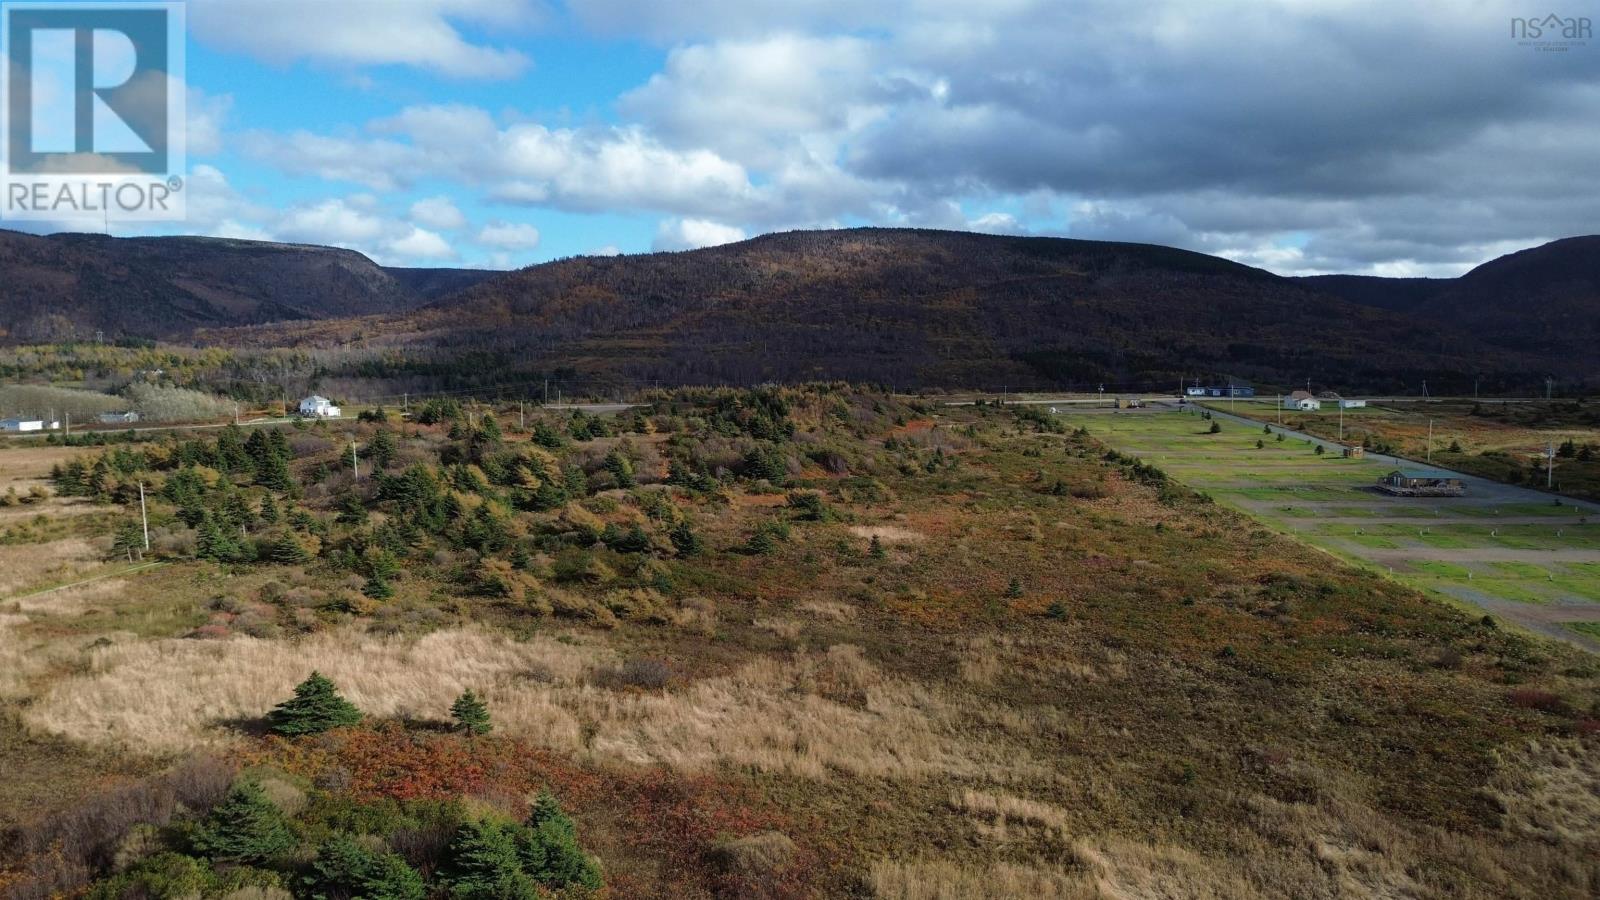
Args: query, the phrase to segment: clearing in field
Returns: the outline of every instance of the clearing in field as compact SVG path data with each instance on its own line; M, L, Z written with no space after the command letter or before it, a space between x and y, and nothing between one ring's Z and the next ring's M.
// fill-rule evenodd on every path
M1343 458L1334 446L1294 433L1217 413L1212 421L1193 410L1134 413L1081 413L1067 417L1119 451L1135 455L1181 481L1247 513L1266 524L1343 559L1373 567L1405 583L1437 593L1549 637L1600 651L1591 623L1600 622L1600 508L1478 478L1468 478L1467 496L1456 498L1400 498L1379 493L1371 486L1396 464L1386 457ZM1221 430L1211 434L1213 420Z

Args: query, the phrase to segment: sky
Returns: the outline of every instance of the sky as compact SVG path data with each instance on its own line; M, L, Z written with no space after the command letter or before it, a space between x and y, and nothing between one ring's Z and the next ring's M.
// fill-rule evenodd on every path
M1152 242L1212 253L1278 272L1453 276L1493 257L1560 237L1600 231L1600 43L1556 49L1513 38L1512 17L1600 15L1592 0L1554 0L1554 7L1488 2L1004 0L670 0L188 0L188 219L155 230L348 246L388 265L510 268L579 254L635 253L715 245L775 230L881 225Z

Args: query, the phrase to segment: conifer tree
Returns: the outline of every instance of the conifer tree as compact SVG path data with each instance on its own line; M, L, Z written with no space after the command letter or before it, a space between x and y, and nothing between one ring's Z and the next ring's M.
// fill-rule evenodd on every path
M427 893L424 881L419 873L397 854L389 853L377 857L370 872L363 883L362 897L366 900L425 900Z
M272 545L271 557L274 562L285 565L292 565L305 564L311 560L311 555L304 545L292 534L285 534Z
M551 794L544 792L536 799L518 849L524 869L534 880L547 887L559 889L576 884L594 891L602 885L600 872L594 860L582 851L578 841L576 826Z
M617 448L613 448L605 459L605 466L615 479L619 488L632 488L636 483L633 465L631 460Z
M874 559L884 559L887 555L885 549L879 536L874 534L871 539L869 551L869 556Z
M1009 582L1005 594L1006 599L1020 599L1023 595L1023 589L1022 584L1019 578L1013 576Z
M365 582L362 589L362 594L374 600L388 600L394 596L395 590L387 578L374 572Z
M366 455L380 471L386 468L393 462L398 453L398 448L391 432L386 429L381 429L376 433L366 449Z
M295 688L293 697L275 707L268 717L268 724L274 732L290 736L321 733L334 728L358 724L362 717L361 712L338 693L334 684L315 670L307 679Z
M492 724L487 706L472 690L468 689L456 699L450 710L452 717L463 732L472 735L482 735L492 730Z
M142 557L144 545L142 528L138 522L131 520L127 520L120 524L115 534L113 548L117 553L126 555L130 562L134 561L135 557Z
M233 862L259 862L275 857L294 846L295 839L282 812L268 800L260 785L252 781L243 781L233 786L222 802L195 828L191 840L195 850L206 857Z
M687 557L696 555L702 552L704 548L702 539L694 530L686 519L678 523L670 532L669 537L677 553L681 556Z
M443 871L443 881L448 887L451 900L536 900L540 891L524 870L519 854L516 827L488 820L480 820L461 825L448 849L449 860Z

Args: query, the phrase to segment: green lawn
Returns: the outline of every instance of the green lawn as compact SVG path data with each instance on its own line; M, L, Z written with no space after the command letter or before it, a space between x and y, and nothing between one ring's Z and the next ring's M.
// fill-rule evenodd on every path
M1417 587L1451 593L1452 597L1481 595L1534 604L1574 598L1600 601L1600 523L1495 524L1496 517L1574 517L1572 507L1540 502L1512 503L1497 507L1447 500L1425 503L1390 498L1366 489L1391 467L1377 461L1316 455L1303 440L1290 438L1281 442L1257 428L1224 421L1218 434L1208 434L1209 423L1193 413L1165 415L1065 415L1071 426L1082 426L1119 451L1158 466L1173 477L1280 530L1341 557L1390 569L1391 562L1364 554L1417 552L1419 558L1396 567L1396 578ZM1594 562L1563 560L1543 563L1497 558L1502 553L1557 551L1594 551ZM1424 526L1392 522L1320 524L1319 519L1442 519ZM1442 562L1421 558L1431 551L1473 552L1473 563ZM1382 415L1382 411L1364 410L1360 415Z

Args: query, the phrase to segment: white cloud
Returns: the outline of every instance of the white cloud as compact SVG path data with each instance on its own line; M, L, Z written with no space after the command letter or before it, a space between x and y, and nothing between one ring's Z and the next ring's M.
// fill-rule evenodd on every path
M593 256L606 257L623 255L623 251L618 247L614 245L607 245L589 251L584 255Z
M274 230L281 239L297 242L343 246L359 245L374 241L383 236L387 225L379 216L358 209L356 204L343 199L330 199L306 206L293 207L284 214Z
M476 242L486 246L507 250L534 250L540 243L541 235L537 228L530 224L520 223L494 222L481 229L476 238Z
M455 22L506 30L533 22L538 14L531 0L227 0L193 0L188 4L191 27L198 40L276 63L307 60L357 66L407 64L455 77L506 78L521 74L531 62L521 51L475 43L462 36Z
M438 230L454 230L464 227L467 222L466 217L449 197L443 195L420 199L410 206L410 215L413 221L422 226Z
M388 242L386 248L392 256L409 262L436 261L454 259L458 256L449 243L439 234L413 225L410 232Z
M721 245L745 239L746 233L740 228L702 219L679 219L664 220L659 224L653 246L654 250L686 250Z

